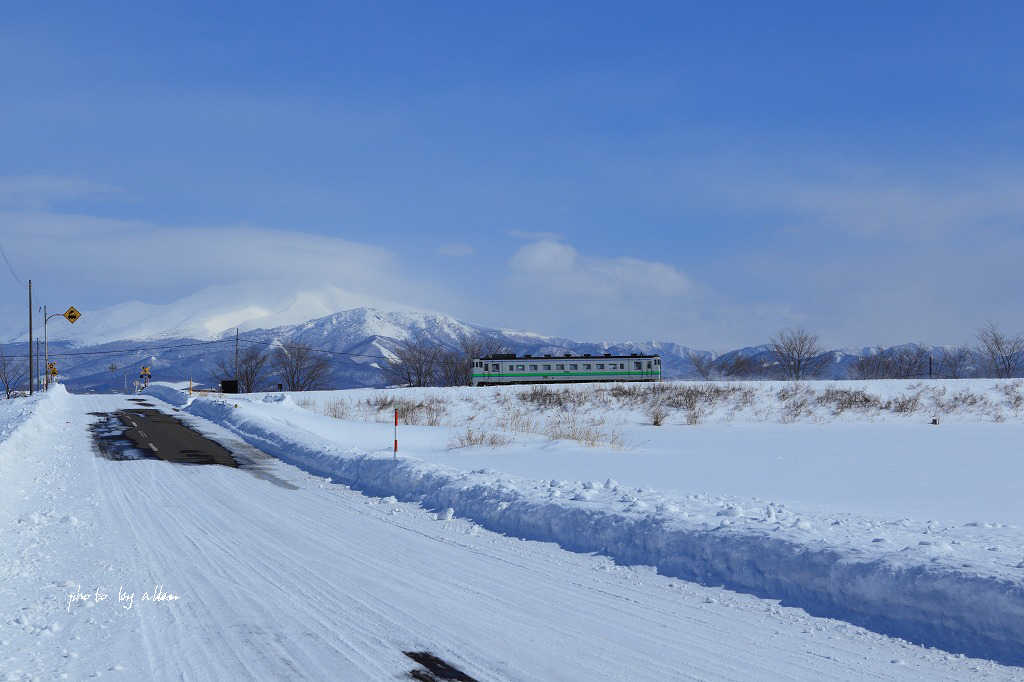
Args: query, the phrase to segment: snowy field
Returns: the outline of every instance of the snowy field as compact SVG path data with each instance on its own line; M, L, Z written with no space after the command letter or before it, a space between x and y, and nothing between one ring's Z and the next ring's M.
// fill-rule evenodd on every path
M123 396L70 396L59 388L44 397L0 402L1 555L0 672L10 679L406 679L414 666L401 651L431 650L480 680L1024 679L1024 537L1021 533L1021 382L959 381L780 384L469 388L192 397L165 386L152 386L147 397L233 449L253 445L278 458L249 470L174 465L154 460L115 462L96 456L88 431L93 415L129 406ZM398 459L392 457L394 409L400 412ZM177 600L141 601L158 587ZM131 590L134 609L112 601Z
M306 408L356 421L390 423L389 399L400 400L401 421L442 428L401 430L403 453L465 470L486 467L521 476L585 481L612 478L626 486L652 486L660 490L800 503L802 508L940 521L951 524L1010 524L1024 528L1024 382L985 380L930 381L810 382L799 387L779 382L663 384L664 397L646 386L509 387L341 391L293 394L289 397ZM390 430L369 430L351 444L368 451L392 446ZM467 430L509 441L504 447L454 447ZM591 443L546 437L558 429L571 436L574 430ZM665 413L663 427L652 426L651 411L660 407ZM631 394L633 388L646 395L642 400Z

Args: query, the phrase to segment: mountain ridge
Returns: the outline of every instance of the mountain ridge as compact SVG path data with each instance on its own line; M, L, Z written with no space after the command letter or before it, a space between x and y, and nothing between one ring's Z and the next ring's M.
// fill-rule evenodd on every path
M269 348L278 345L306 345L332 357L328 386L336 388L382 386L387 382L380 368L405 342L422 341L455 351L463 338L486 335L504 347L521 354L660 354L665 378L727 378L739 376L756 377L774 362L767 343L718 353L689 347L674 341L587 342L522 330L496 328L465 322L448 315L383 301L385 308L363 305L304 318L309 311L320 312L331 305L374 300L370 297L329 287L307 289L292 287L273 294L241 284L210 287L171 304L157 305L134 301L84 315L76 325L58 325L63 333L49 333L49 351L69 389L105 391L124 387L131 367L132 379L142 366L150 367L154 378L214 385L218 364L233 364L236 333L240 348L255 344ZM878 355L880 348L868 346L832 350L822 379L847 379L857 360ZM883 352L919 347L915 344L904 344ZM139 321L139 317L156 310L156 318ZM257 305L256 300L265 296L266 306ZM264 328L260 322L276 323ZM224 328L232 320L239 324Z
M268 279L209 286L170 303L156 304L134 300L97 310L81 307L82 316L73 324L50 324L47 330L49 338L54 341L65 341L77 346L89 346L126 340L150 341L161 339L191 338L202 340L217 340L237 330L248 331L296 325L341 311L364 307L385 311L424 312L410 306L324 284L304 283L281 279ZM27 335L23 334L13 340L24 342Z

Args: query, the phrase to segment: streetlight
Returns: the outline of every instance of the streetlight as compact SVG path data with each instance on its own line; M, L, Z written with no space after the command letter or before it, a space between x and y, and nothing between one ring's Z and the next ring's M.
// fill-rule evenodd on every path
M80 313L72 306L65 313L56 313L47 316L47 312L46 305L43 306L44 322L44 348L45 360L47 369L45 377L45 387L47 391L50 378L48 356L48 344L47 329L46 325L49 319L53 317L60 316L64 317L72 324L80 317Z

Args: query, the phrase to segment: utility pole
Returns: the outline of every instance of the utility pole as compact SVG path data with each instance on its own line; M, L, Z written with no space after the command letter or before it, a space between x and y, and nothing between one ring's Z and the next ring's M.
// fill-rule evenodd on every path
M235 380L238 381L239 377L239 330L236 326L236 333L235 356Z
M28 350L28 364L30 376L29 387L31 396L34 391L34 375L32 375L33 367L32 343L33 339L33 326L32 291L32 281L29 279L28 287L29 321Z

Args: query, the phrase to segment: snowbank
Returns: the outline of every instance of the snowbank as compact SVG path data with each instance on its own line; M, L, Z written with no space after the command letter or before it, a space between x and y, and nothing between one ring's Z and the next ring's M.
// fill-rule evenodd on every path
M971 529L938 528L906 520L894 523L854 517L840 518L794 512L783 505L697 496L676 499L648 488L626 489L611 480L600 482L535 481L483 469L463 471L404 457L393 459L390 452L366 453L324 440L290 421L291 400L278 398L277 409L214 398L189 398L166 387L153 386L149 392L194 414L229 428L251 444L291 464L374 495L391 496L468 518L491 530L534 540L555 542L572 551L602 553L621 563L651 565L664 574L775 598L818 615L837 617L924 644L1018 665L1024 664L1024 561L1019 558L982 561L995 532L1019 545L1019 531L1003 527L982 535Z
M54 384L49 391L28 397L0 402L0 488L6 492L0 499L0 521L18 516L17 502L22 497L18 494L32 478L42 456L37 445L40 441L41 432L48 429L53 430L60 402L67 400L68 394L63 385Z

